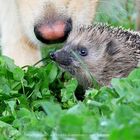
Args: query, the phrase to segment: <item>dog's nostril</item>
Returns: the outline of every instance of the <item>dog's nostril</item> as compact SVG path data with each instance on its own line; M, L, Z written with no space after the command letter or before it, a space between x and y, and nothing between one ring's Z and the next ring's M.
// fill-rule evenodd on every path
M56 58L55 53L53 52L50 53L50 58L53 60L57 59Z
M42 32L40 31L40 27L41 26L37 25L35 26L34 27L34 31L36 38L42 42L42 43L46 43L46 40L43 36Z

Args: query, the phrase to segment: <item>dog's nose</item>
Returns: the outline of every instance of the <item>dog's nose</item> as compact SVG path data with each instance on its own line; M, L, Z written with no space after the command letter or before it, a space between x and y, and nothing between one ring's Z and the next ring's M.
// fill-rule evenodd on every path
M72 23L71 19L70 19L66 21L60 20L61 21L56 21L53 23L46 23L45 25L45 23L38 25L34 27L34 31L37 38L38 39L44 43L48 43L61 42L65 41L69 33L72 29Z

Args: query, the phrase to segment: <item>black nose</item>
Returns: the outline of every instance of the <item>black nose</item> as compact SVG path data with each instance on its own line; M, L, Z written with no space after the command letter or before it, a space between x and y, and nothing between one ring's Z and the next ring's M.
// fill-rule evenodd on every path
M56 57L54 52L51 52L50 54L50 58L55 61Z
M51 52L50 54L50 58L54 61L55 61L60 64L63 65L67 66L71 65L72 61L71 54L67 53L69 52L64 51L60 50L62 51Z

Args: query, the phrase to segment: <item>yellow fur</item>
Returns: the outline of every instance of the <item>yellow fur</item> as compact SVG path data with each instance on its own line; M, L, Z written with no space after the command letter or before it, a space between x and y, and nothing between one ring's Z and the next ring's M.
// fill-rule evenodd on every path
M92 21L95 14L96 9L98 1L99 0L0 0L0 32L1 38L2 54L10 57L14 60L17 65L22 66L27 65L31 65L35 63L39 60L41 59L40 48L38 47L42 45L40 41L35 37L34 32L34 25L42 19L47 17L48 21L49 19L49 15L52 14L56 14L60 16L70 17L71 18L73 23L73 27L74 27L78 24L90 24Z

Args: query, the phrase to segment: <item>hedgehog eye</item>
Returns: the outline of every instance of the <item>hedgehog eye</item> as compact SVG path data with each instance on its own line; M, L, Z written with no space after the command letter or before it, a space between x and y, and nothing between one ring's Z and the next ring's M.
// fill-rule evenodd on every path
M83 48L85 47L81 48L78 49L79 55L83 56L87 56L88 55L88 51L87 48Z

